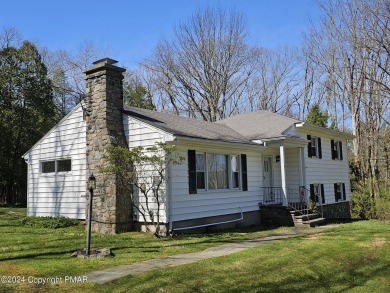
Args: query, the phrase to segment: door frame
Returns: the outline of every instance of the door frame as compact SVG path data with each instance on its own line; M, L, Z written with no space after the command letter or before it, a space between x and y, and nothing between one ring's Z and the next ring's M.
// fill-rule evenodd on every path
M262 160L262 167L263 185L265 187L273 187L274 185L273 165L273 156L271 155L263 155ZM270 186L266 186L264 185L265 179L264 181L265 177L264 162L267 159L269 162L269 166L270 182Z

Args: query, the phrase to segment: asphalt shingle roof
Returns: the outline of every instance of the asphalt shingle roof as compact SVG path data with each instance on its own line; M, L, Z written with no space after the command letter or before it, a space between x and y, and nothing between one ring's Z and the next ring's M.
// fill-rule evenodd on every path
M133 107L125 106L124 109L124 113L137 119L176 136L195 138L210 140L214 140L233 143L254 144L251 140L242 135L228 126L222 124L198 120L160 112Z
M293 124L301 122L301 121L278 114L269 112L268 111L260 110L260 111L245 113L233 116L216 122L218 124L227 126L232 129L238 132L245 137L250 140L262 139L280 137L285 135L285 131L293 125Z

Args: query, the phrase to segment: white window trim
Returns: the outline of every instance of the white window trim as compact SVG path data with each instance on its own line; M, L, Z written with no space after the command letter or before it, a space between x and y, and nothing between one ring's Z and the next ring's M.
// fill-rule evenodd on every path
M205 189L198 189L197 187L197 192L202 193L215 193L231 191L241 191L242 189L242 180L241 159L241 155L237 154L216 153L212 152L196 152L196 154L203 154L205 159ZM227 169L228 188L220 189L210 189L208 186L208 179L209 175L207 169L207 160L208 154L219 155L223 155L227 156ZM233 156L237 156L238 160L237 164L238 164L239 175L238 177L239 183L239 187L235 188L231 187L232 185L232 180L233 174L231 167L231 157Z
M335 160L341 160L340 144L342 144L342 142L340 141L334 141L335 152L336 150L337 152L337 157L336 155Z
M71 174L73 170L73 160L70 158L59 158L55 159L45 160L40 160L39 163L39 172L41 176L49 176L60 175ZM58 161L62 161L64 160L70 160L71 162L71 170L69 171L58 171ZM53 160L55 163L55 171L53 172L48 172L46 173L42 172L42 163L48 162L52 162Z
M319 147L318 138L320 137L316 136L311 136L311 145L312 149L315 148L315 154L314 156L312 152L312 157L310 158L315 158L319 159ZM314 148L313 146L313 140L315 144Z

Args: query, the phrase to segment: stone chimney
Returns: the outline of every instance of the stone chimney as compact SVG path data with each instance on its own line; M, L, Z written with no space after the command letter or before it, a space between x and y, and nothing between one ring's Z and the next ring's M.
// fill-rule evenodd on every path
M115 175L103 174L99 171L99 166L105 165L102 159L104 151L108 148L115 146L122 146L127 147L123 124L123 89L122 85L124 68L121 68L114 65L118 62L108 58L104 58L93 63L92 67L84 70L86 83L86 134L87 150L86 154L87 160L87 180L92 173L96 179L96 189L94 190L92 220L92 230L101 233L117 233L131 230L132 226L132 208L131 197L121 188ZM89 195L87 191L86 204L86 210L88 210Z

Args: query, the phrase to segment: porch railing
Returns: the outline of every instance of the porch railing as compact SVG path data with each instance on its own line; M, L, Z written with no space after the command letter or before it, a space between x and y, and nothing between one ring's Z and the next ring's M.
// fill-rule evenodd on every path
M282 187L260 187L260 189L262 196L262 200L261 204L266 205L282 205L284 200L284 193Z
M308 215L310 211L309 210L310 191L303 186L300 186L298 190L287 188L287 205L292 209L299 212L303 215ZM283 205L285 198L284 192L282 187L261 187L262 200L261 205ZM317 203L317 212L323 216L323 212L322 205Z

